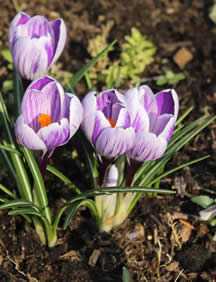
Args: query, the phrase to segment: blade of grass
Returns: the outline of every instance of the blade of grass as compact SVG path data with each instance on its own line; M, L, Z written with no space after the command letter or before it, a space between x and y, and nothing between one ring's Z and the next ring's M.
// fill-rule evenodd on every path
M51 224L52 221L49 207L48 202L46 190L42 175L35 159L32 154L32 152L28 149L24 147L22 149L26 160L31 172L34 180L35 187L38 198L42 211L42 212L46 218L49 224Z
M56 169L56 168L49 165L48 165L46 169L50 172L56 176L66 184L70 186L69 187L73 189L77 194L81 194L81 192L79 188L71 182L72 181L68 178L62 173Z
M11 158L16 171L17 176L16 180L18 185L20 194L25 197L26 200L32 201L31 187L27 172L26 171L20 155L16 153L10 152ZM0 92L0 113L3 120L4 125L10 144L11 147L16 150L16 147L11 133L10 124L11 124L6 107L2 96Z
M108 50L112 48L116 41L114 41L103 50L95 57L92 59L85 65L81 68L81 70L74 75L67 88L71 89L70 88L70 87L73 88L77 83L85 74L97 61L100 57L104 55Z

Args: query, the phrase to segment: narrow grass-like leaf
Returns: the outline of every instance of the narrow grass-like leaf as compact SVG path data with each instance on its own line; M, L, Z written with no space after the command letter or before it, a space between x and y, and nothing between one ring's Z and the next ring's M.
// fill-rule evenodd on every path
M195 107L191 107L183 113L177 120L176 122L176 126L180 124L191 112L194 108Z
M71 188L78 194L81 194L81 192L79 188L74 184L71 181L71 180L62 173L55 168L55 167L48 165L46 169L50 172L56 176Z
M47 195L45 185L39 168L35 159L30 150L24 147L23 148L23 152L26 160L31 172L34 179L34 182L38 198L42 211L48 221L50 225L52 221L51 219L50 208L49 210Z
M22 160L20 155L16 153L12 152L10 152L12 161L16 171L17 177L17 181L19 189L20 194L25 197L26 200L32 201L31 187L27 172L26 173L25 167ZM9 118L5 104L2 96L0 92L0 111L9 142L11 147L16 150L16 147L11 133L10 124L11 124Z
M169 140L168 146L167 148L171 147L173 144L189 132L194 128L198 126L198 124L204 121L208 116L209 115L205 115L203 116L191 123L187 126L183 128L174 135L173 136L170 141Z
M20 155L20 152L17 150L13 148L12 148L8 145L1 145L0 143L0 149L1 149L11 152L15 153Z
M33 209L29 208L16 208L18 209L14 209L8 212L9 215L34 215L40 217L41 217L41 214Z
M12 162L7 153L6 151L5 153L5 150L0 149L0 151L2 154L7 166L15 181L17 182L17 177L16 172L13 166Z
M0 190L1 190L9 196L14 199L16 199L17 198L15 194L10 191L9 189L4 186L5 185L0 184Z
M137 178L135 183L134 181L134 185L149 185L149 184L151 180L159 171L161 166L165 164L172 156L175 152L179 150L195 136L211 123L214 119L215 121L216 115L205 122L201 125L197 127L181 138L180 139L180 140L168 148L167 152L166 152L162 158L155 161L154 166L150 167L150 169L146 170L145 171L145 176L138 179Z
M205 156L201 158L195 159L195 160L184 163L172 169L171 169L160 175L148 184L150 185L150 186L162 178L163 178L168 175L173 173L187 166L190 166L205 159L211 157L208 155L206 156Z
M92 188L96 188L97 186L97 180L98 176L97 165L96 156L95 158L94 153L89 142L87 142L85 137L81 131L79 131L78 134L82 148L83 149L86 160L87 167L90 174L91 186Z
M85 78L88 89L90 92L93 88L93 86L90 78L87 72L85 74Z
M85 74L98 60L101 56L102 56L108 51L112 48L116 41L114 41L103 50L95 57L92 59L85 65L81 68L81 70L74 75L67 88L74 87L77 83Z
M83 206L84 206L88 207L91 213L96 219L98 218L98 214L96 206L94 201L93 201L89 199L85 199L81 201L77 203L76 203L70 207L66 216L65 221L63 227L65 229L66 229L70 222L72 218L80 207Z
M20 113L21 105L21 101L23 96L23 92L24 92L20 77L18 73L15 68L14 66L13 69L13 86L15 94L16 99L16 103L17 115L21 114Z
M16 200L12 200L8 201L5 203L1 205L0 204L0 209L10 209L8 208L12 209L26 207L32 208L34 210L38 212L40 212L40 209L35 205L31 202L23 200L19 200L20 199Z

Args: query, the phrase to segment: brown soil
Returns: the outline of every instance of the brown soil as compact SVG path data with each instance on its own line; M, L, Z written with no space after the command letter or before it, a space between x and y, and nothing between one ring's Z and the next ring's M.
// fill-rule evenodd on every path
M212 240L215 229L199 221L198 214L200 208L185 197L171 196L159 196L157 197L143 197L123 225L110 234L99 234L88 211L82 207L65 232L60 225L57 246L51 250L43 247L33 231L26 231L24 220L20 217L9 217L5 211L0 211L0 281L121 281L122 270L123 266L127 267L131 276L131 281L216 281L216 243ZM180 108L182 112L192 105L196 108L188 119L188 123L206 112L214 113L216 100L216 27L209 18L208 13L213 1L209 0L136 0L132 1L122 0L117 1L113 0L82 1L70 0L63 1L55 0L26 0L8 1L0 0L1 15L0 28L0 49L7 48L7 35L8 25L16 13L16 4L21 5L22 10L32 15L38 14L45 15L50 19L61 17L65 20L68 31L67 47L60 59L65 70L76 73L89 57L87 46L88 40L100 34L101 26L109 20L115 21L110 36L110 41L117 39L120 45L126 34L130 33L131 27L136 27L157 46L156 61L148 67L142 76L144 81L148 77L148 84L156 91L160 89L150 78L162 74L167 70L184 73L186 77L176 88L180 101ZM215 151L216 145L215 124L211 124L207 129L176 155L172 162L173 165L209 154L211 158L182 171L177 175L183 177L187 191L194 195L199 194L215 195ZM69 163L69 157L65 160L66 152L71 156L71 149L75 141L64 148L57 149L52 160L65 174L82 187L87 187L78 165ZM58 206L64 201L64 197L72 197L72 193L48 175L47 184L51 206ZM173 57L183 46L192 56L192 60L180 70ZM0 59L0 85L10 74L5 66L6 62ZM165 188L170 188L174 185L177 174L166 179L160 184ZM89 261L95 249L99 251L99 258L94 266L90 266ZM82 82L76 92L83 94L87 91ZM5 173L2 182L11 184ZM132 232L137 232L135 238L131 239ZM191 224L186 226L182 219Z

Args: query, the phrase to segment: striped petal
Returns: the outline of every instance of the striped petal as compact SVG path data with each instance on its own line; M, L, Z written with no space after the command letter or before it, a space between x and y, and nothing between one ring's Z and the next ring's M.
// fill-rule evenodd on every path
M43 75L47 72L48 68L48 56L46 51L45 48L44 48L48 40L44 37L38 38L40 39L35 38L31 39L28 37L24 37L26 38L20 38L16 40L12 53L13 58L16 69L21 75L23 77L24 77L29 80L33 80L39 76Z
M64 22L62 19L59 19L49 22L50 25L53 30L54 34L54 49L55 51L54 56L52 60L52 63L55 63L57 59L58 59L62 52L64 48L66 41L66 36L67 38L66 31L66 27Z
M98 137L96 141L95 148L96 146L96 152L103 156L107 157L108 158L113 158L117 157L122 154L123 154L129 150L130 150L133 145L134 137L135 136L133 128L121 129L123 128L105 128Z
M15 126L15 133L17 138L20 143L21 144L26 147L33 150L41 150L45 151L46 150L46 146L45 144L35 132L35 131L24 122L24 116L22 115L20 115L17 120Z
M167 142L164 138L160 137L158 137L154 134L152 133L148 133L140 132L136 134L133 147L128 154L128 157L135 160L142 162L145 162L150 160L154 160L159 158L163 155L165 151L167 146Z
M90 142L92 142L92 138L94 130L95 122L97 107L95 93L95 91L92 91L86 95L82 101L83 113L83 115L82 128Z
M39 137L45 144L48 150L55 148L58 146L65 145L63 144L67 143L70 137L70 131L69 124L67 119L62 119L61 121L57 123L53 123L48 126L44 127L39 130L37 134Z
M69 121L70 133L70 137L71 137L75 134L79 127L82 121L83 115L83 109L80 101L76 96L72 94L66 93L66 101L70 99L69 114Z
M30 16L28 14L21 12L22 13L18 13L14 18L10 24L8 35L9 45L9 47L12 53L12 49L14 40L14 35L18 26L21 25L25 24L30 18Z
M156 94L155 97L157 102L158 108L158 115L168 114L172 114L177 120L177 117L179 109L179 103L177 93L172 89L166 89L168 90L164 90Z

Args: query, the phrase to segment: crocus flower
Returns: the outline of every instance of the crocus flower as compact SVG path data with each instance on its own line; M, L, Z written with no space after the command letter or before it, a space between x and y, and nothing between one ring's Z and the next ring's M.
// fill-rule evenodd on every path
M50 67L58 58L62 52L65 45L66 39L66 27L62 19L57 19L49 22L45 17L37 15L38 16L30 17L27 13L19 12L12 21L10 25L8 36L9 40L9 47L12 54L13 59L15 67L22 77L29 80L32 80L38 77L46 74Z
M164 90L154 95L150 88L144 85L138 88L129 89L125 94L127 100L128 110L130 114L132 125L136 131L133 147L128 153L128 157L140 162L144 162L160 158L164 153L167 147L167 143L172 136L179 108L178 98L176 92L172 89Z
M63 145L68 142L71 137L73 136L79 127L81 122L83 113L82 106L78 98L74 94L65 93L61 85L54 79L48 76L44 76L33 81L26 90L21 105L21 113L16 122L15 129L16 136L19 142L24 146L33 150L42 150L44 154L48 152L52 152L56 147Z
M90 92L89 94L85 96L82 102L84 115L83 118L82 127L85 134L95 149L98 154L105 157L109 159L115 158L129 150L132 147L135 133L133 128L131 126L130 118L126 106L126 101L123 95L114 89L110 89L102 92L95 96L95 91Z

